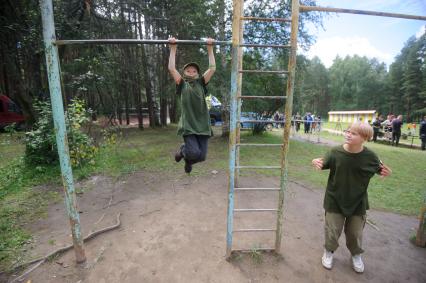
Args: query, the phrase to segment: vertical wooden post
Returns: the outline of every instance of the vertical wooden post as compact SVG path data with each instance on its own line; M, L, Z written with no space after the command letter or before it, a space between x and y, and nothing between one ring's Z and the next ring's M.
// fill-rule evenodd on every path
M283 214L284 196L288 181L288 156L289 142L291 127L291 123L293 100L293 96L295 80L296 62L297 42L299 15L299 0L292 0L291 42L290 43L291 47L288 65L288 73L287 83L285 111L285 120L283 136L283 147L281 153L281 173L280 184L279 199L277 217L275 248L275 252L280 252L281 245Z
M234 12L233 17L232 30L233 34L232 41L232 53L231 76L230 105L230 123L229 146L229 163L228 194L227 225L227 240L226 257L229 258L232 252L233 230L234 199L235 175L236 151L236 147L237 131L236 127L238 103L237 95L239 82L238 81L241 77L239 74L239 69L240 64L239 55L240 49L239 45L240 39L239 40L240 34L241 16L242 0L233 0L233 10Z
M77 263L85 262L86 258L83 246L83 242L74 186L72 170L70 163L69 149L68 145L61 88L60 81L60 68L57 47L52 44L56 40L53 13L53 6L51 0L41 0L40 5L42 17L43 34L45 49L46 62L48 77L55 132L60 164L65 196L65 202L70 222L76 259Z

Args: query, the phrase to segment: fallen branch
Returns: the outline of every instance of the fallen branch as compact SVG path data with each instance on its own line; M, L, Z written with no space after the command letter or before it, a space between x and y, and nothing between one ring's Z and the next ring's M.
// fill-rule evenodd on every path
M13 268L12 271L19 269L38 262L38 264L31 268L18 278L23 277L23 276L28 274L39 266L48 259L58 255L67 251L72 248L73 248L73 244L70 244L70 245L60 248L54 251L43 257L38 258L28 262L24 263ZM118 228L120 227L121 223L120 219L121 213L118 213L117 218L117 222L113 225L99 230L91 233L84 238L82 242L86 242L92 239L98 235ZM17 278L13 280L16 282Z
M22 279L37 268L45 262L45 259L44 259L40 261L39 262L29 269L24 273L18 277L14 279L11 281L9 282L12 283L19 281L22 281Z
M103 209L104 209L117 205L123 202L129 202L129 200L120 200L122 201L118 201L112 204L107 205L109 206L103 207Z
M366 223L373 227L375 230L380 231L380 230L371 220L367 218L366 221Z

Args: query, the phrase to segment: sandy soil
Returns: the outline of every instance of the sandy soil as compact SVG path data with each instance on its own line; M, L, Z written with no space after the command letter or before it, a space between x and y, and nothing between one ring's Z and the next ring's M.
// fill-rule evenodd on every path
M350 255L345 246L343 237L335 258L335 265L331 271L325 270L321 264L323 236L323 211L322 206L323 190L310 188L300 183L291 183L286 194L284 218L284 230L280 255L251 253L237 255L229 262L225 260L226 238L227 180L226 171L204 177L183 176L173 179L151 173L141 172L116 180L102 176L96 176L78 185L84 191L78 197L82 225L84 234L113 224L118 212L122 213L122 228L101 235L85 244L87 263L78 267L74 262L74 253L70 251L33 271L26 279L33 283L62 282L240 282L426 282L426 250L412 245L408 240L418 223L417 218L371 210L368 218L377 225L378 230L367 224L365 229L364 246L366 251L364 258L366 269L364 274L356 274L351 268ZM50 206L48 217L32 224L30 228L34 233L36 244L31 256L43 255L71 241L69 226L63 203ZM236 194L236 207L272 208L276 206L277 198L274 192L248 192ZM236 216L234 228L262 228L275 227L275 216L270 213L248 213ZM274 233L268 232L234 236L234 248L271 247L274 242ZM241 185L260 186L278 186L278 179L259 176L242 177Z

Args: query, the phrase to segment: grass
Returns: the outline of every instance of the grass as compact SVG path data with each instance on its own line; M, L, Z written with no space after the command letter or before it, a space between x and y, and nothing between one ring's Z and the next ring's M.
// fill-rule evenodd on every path
M0 270L10 267L22 253L28 243L31 243L31 236L25 229L25 224L46 215L46 208L50 202L62 199L62 193L49 190L44 186L34 189L37 185L52 184L56 187L61 187L60 172L58 166L46 166L28 167L23 163L24 146L21 138L0 133ZM172 161L173 155L182 141L176 134L175 126L162 129L146 129L142 131L135 129L125 129L116 138L116 143L101 147L95 163L96 164L73 170L75 180L83 179L89 176L98 174L118 177L141 170L163 174L167 174L168 178L176 178L183 175L183 165ZM391 147L386 145L368 143L367 146L374 150L384 162L395 171L391 177L383 180L377 176L372 179L369 190L369 195L371 207L411 215L417 214L425 195L426 153L418 150ZM323 156L329 147L312 143L302 142L291 140L288 159L290 179L321 189L325 188L328 175L327 171L314 171L310 163L313 158ZM228 167L228 140L220 137L220 128L215 127L216 136L209 141L208 161L194 166L192 176L208 176L212 170L226 171ZM241 165L280 165L280 147L273 148L241 148ZM281 143L282 131L273 131L260 136L253 136L248 132L242 133L241 140L246 143ZM264 174L268 176L279 176L278 170L255 170L255 174ZM321 137L342 143L342 136L322 134ZM240 171L246 176L254 172Z

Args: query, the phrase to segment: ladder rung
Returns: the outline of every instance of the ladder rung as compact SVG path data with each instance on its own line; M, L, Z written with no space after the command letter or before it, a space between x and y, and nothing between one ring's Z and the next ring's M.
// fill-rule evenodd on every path
M282 144L250 144L246 143L244 144L236 144L236 146L267 146L265 147L270 146L280 146L280 147L284 145Z
M281 169L281 166L235 166L236 169Z
M250 21L250 20L255 21L259 21L276 22L291 22L291 19L289 18L268 18L256 17L244 16L240 18L242 19L240 20Z
M266 120L238 120L237 123L270 123L283 124L286 122L282 121Z
M236 188L233 190L238 191L278 191L281 189L279 188Z
M286 96L237 96L238 99L255 99L259 98L266 99L285 99L288 97Z
M248 253L256 251L273 252L276 250L273 248L253 248L251 249L236 249L232 250L233 252Z
M292 45L287 45L269 44L259 44L243 43L244 44L239 44L240 47L252 47L269 48L290 48L291 46Z
M287 74L290 72L286 71L276 71L260 70L239 70L240 73L259 73L276 74Z
M262 209L248 208L244 208L242 209L234 209L234 212L265 212L274 211L278 211L278 209L271 209L267 208L263 209L262 207Z
M271 229L265 228L267 229L236 229L232 232L263 232L276 231L276 229Z

